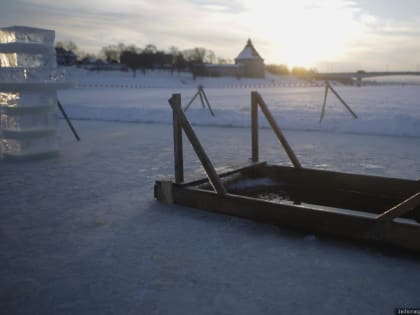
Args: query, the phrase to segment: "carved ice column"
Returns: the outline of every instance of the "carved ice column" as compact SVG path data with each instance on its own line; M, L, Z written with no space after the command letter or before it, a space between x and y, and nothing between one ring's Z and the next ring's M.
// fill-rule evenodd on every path
M69 83L57 81L57 68L54 44L55 31L19 26L14 27L0 28L0 113L1 117L0 134L0 158L11 159L22 159L49 156L58 152L57 133L57 119L54 113L57 103L57 89L69 87Z

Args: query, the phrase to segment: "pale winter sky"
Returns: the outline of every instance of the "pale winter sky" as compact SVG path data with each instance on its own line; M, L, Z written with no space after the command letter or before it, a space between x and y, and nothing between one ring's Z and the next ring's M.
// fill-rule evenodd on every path
M180 49L203 47L213 50L218 57L234 59L242 48L248 38L252 38L254 44L267 63L277 63L310 67L317 67L319 71L390 70L420 70L420 0L229 0L38 0L0 0L0 27L15 25L24 25L56 30L56 41L73 40L81 50L97 53L104 46L121 42L141 47L151 43L164 50L174 45Z

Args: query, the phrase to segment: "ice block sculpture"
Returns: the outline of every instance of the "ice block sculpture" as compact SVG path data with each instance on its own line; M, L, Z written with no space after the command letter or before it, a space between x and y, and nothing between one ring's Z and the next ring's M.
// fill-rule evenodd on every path
M57 119L54 114L57 102L57 89L71 86L67 83L56 81L57 64L54 45L55 31L21 26L0 28L0 113L1 117L0 134L0 158L21 159L52 155L58 152L57 133Z

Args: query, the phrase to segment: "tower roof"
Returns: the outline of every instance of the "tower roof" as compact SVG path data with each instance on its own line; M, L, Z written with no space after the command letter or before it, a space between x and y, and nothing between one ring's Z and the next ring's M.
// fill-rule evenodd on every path
M236 59L237 60L255 59L259 59L262 60L262 58L256 50L253 45L251 39L248 39L246 46L243 49L239 54Z

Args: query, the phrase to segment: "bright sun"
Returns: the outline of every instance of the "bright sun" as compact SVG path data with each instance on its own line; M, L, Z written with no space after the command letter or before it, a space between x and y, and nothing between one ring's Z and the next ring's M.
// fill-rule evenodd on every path
M269 55L266 58L276 63L286 64L290 67L296 66L315 67L320 61L337 60L345 53L346 46L358 31L357 24L353 19L353 13L352 9L343 5L342 2L333 0L326 0L324 6L308 6L305 1L296 1L283 10L269 10L258 7L252 8L252 14L255 20L260 21L257 26L259 32L266 41L271 43Z

